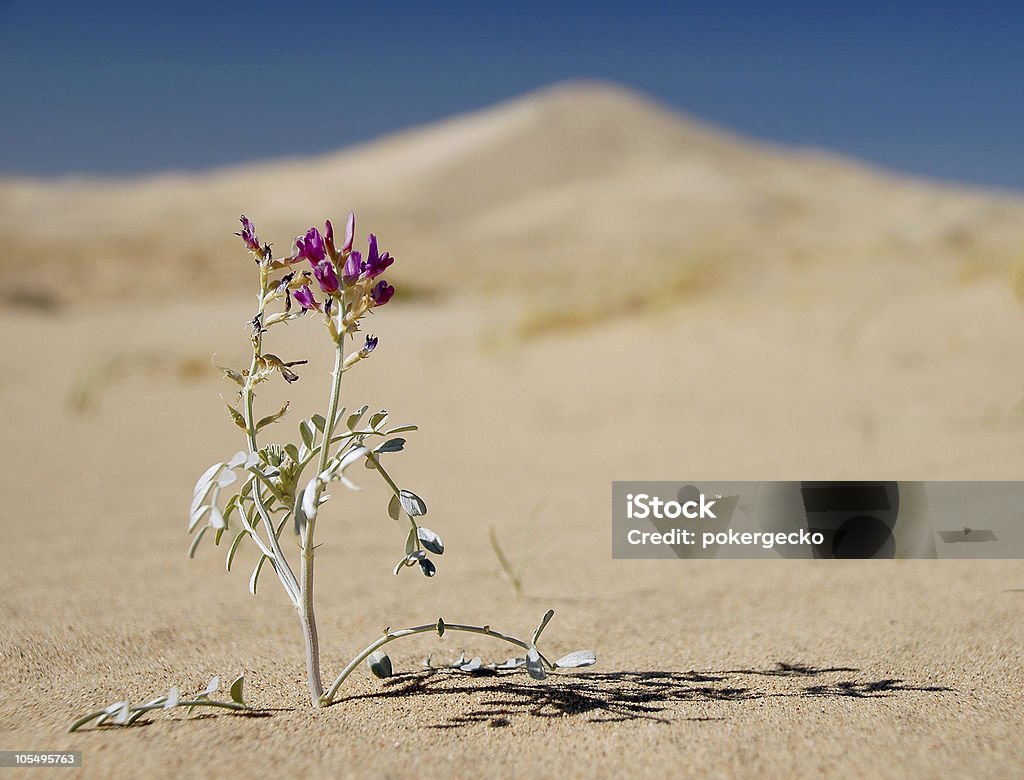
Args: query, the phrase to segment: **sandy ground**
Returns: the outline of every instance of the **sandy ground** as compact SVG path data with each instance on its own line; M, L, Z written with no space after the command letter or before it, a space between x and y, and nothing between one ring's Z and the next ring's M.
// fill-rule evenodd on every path
M0 311L4 339L0 613L0 749L82 749L87 776L383 776L672 776L1009 777L1024 766L1022 668L1024 566L1018 561L961 562L611 561L609 487L612 479L1018 479L1023 461L1024 318L1005 283L890 278L898 294L876 298L877 276L823 270L772 289L767 282L523 344L508 338L501 305L394 303L374 319L379 351L346 381L346 403L388 407L394 419L422 425L391 464L398 479L428 499L430 524L448 543L436 578L390 574L404 537L385 514L385 488L360 469L361 493L337 495L320 523L318 612L326 677L383 629L446 618L528 635L547 607L558 612L544 638L551 655L593 647L599 665L541 684L519 673L498 679L416 673L422 656L506 658L506 648L475 636L420 637L390 646L400 676L384 684L359 671L336 706L315 713L306 706L299 628L275 580L267 576L256 599L246 593L247 568L225 574L222 551L206 543L189 562L185 520L191 485L204 468L242 445L217 399L232 390L205 367L211 351L227 364L242 362L249 306L239 297L52 312ZM265 717L160 715L133 729L64 733L74 716L121 698L146 699L176 685L198 691L214 673L227 679L244 670L252 703L269 709ZM284 433L319 405L327 369L321 335L302 322L273 344L282 358L316 357L297 385L276 387L259 400L268 411L283 396L296 403ZM95 409L79 414L67 402L91 366L117 356L143 355L151 362L97 391ZM515 602L486 540L493 523L511 553L531 547L524 600Z

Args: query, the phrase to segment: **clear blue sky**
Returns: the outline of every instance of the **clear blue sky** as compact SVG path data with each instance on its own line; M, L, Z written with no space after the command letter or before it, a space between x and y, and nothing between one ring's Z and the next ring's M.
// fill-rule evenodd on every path
M483 3L361 2L357 3L63 2L0 0L0 172L58 174L73 172L123 173L167 169L198 169L255 159L318 152L485 105L567 77L618 80L697 116L759 138L828 148L894 168L932 176L1024 190L1024 3L762 2L654 3Z

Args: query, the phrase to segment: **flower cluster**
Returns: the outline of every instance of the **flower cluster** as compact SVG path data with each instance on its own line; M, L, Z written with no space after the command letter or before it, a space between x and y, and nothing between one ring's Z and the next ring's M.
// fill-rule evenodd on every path
M242 230L237 233L266 273L282 270L286 273L275 281L268 280L268 299L285 298L285 312L272 315L261 323L265 327L310 311L322 312L334 336L357 331L359 320L374 308L389 303L396 289L381 276L395 261L388 251L379 251L377 236L369 234L366 255L353 248L355 235L355 214L349 213L341 246L336 244L333 226L330 220L326 220L323 231L313 226L294 240L291 253L287 258L273 259L270 244L260 244L254 224L245 215L241 217ZM300 307L297 313L290 312L293 300ZM309 262L308 270L295 268L302 262ZM324 294L323 301L317 300L316 287ZM371 351L365 349L361 351L364 357Z
M295 239L290 257L281 262L281 266L307 261L311 268L289 282L294 300L305 310L329 311L334 305L329 299L345 304L347 321L345 326L350 327L364 314L372 308L388 303L394 295L394 287L379 277L395 260L388 252L379 252L376 235L370 234L365 260L361 251L353 249L355 229L355 214L349 213L343 243L336 247L332 222L326 220L323 233L316 227L312 227ZM311 286L313 280L328 299L322 304L317 301ZM249 246L249 239L243 234L243 238Z

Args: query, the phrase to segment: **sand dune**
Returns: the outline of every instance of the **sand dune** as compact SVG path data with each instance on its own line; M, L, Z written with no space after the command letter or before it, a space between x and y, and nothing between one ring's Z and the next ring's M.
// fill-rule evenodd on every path
M478 112L324 156L256 164L203 173L164 174L133 179L0 180L0 245L7 259L1 273L6 287L17 286L15 264L30 263L34 281L64 301L81 294L94 297L193 295L197 289L220 293L235 280L244 260L230 232L240 210L249 214L281 253L290 250L290 239L313 220L340 219L351 208L381 232L402 262L394 274L409 287L529 295L535 302L564 297L565 284L588 306L614 281L620 293L642 297L652 284L685 289L694 282L717 282L831 262L859 266L927 264L930 273L965 267L983 271L1019 261L1024 243L1024 199L897 177L835 156L756 143L691 119L632 92L607 84L572 81Z

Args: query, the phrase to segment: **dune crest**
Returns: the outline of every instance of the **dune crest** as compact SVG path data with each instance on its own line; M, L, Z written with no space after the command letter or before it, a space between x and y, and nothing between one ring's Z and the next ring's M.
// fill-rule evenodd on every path
M353 208L389 238L389 249L403 260L398 282L433 289L440 274L459 274L463 291L537 295L538 290L567 288L585 300L616 284L628 295L642 293L651 278L686 287L694 278L717 283L771 268L777 271L833 262L861 267L890 264L990 270L1018 262L1024 240L1024 198L891 175L838 156L759 143L692 119L624 88L603 82L574 81L548 87L479 111L321 156L271 161L198 173L169 173L123 179L86 177L58 180L0 179L0 234L5 255L31 264L39 283L66 299L70 287L93 298L170 296L223 291L235 281L242 257L232 234L239 212L250 214L281 255L312 214L338 219ZM15 270L9 260L0 279L10 287Z

